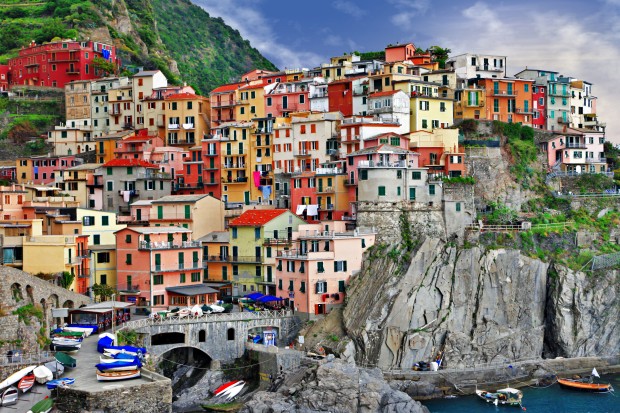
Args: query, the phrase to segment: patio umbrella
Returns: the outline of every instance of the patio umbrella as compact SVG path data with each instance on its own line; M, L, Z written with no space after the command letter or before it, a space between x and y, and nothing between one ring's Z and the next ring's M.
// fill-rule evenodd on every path
M278 301L282 301L282 298L277 297L269 295L262 297L257 299L256 301L263 302L269 302Z
M255 292L245 295L245 298L250 298L248 299L256 300L264 296L262 293L256 292Z

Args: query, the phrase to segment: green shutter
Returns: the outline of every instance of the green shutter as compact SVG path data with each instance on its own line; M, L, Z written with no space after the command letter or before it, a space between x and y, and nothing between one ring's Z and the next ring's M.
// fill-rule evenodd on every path
M338 291L344 293L345 291L345 281L340 279L338 283L339 287Z
M325 272L323 262L317 262L317 272L322 273L324 273Z
M412 174L412 180L421 180L421 172L419 171L413 171Z
M161 254L157 253L156 255L155 253L155 264L156 266L161 265Z
M185 219L190 219L190 205L186 205L184 206L185 214Z
M278 282L278 289L280 290L284 289L282 287L282 279L279 279Z
M409 200L415 200L416 198L416 189L414 188L409 188Z
M193 256L192 258L194 263L197 263L199 261L198 258L198 252L196 251L193 252Z
M430 184L429 187L429 195L435 195L435 186L434 184Z
M378 195L380 196L384 196L386 195L386 191L385 186L379 186L378 189Z
M157 215L158 219L163 219L163 206L157 206Z

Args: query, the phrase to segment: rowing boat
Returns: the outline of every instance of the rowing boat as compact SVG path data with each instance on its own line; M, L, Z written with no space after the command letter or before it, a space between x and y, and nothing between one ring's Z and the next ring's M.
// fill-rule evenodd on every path
M238 383L240 381L238 380L234 380L223 384L221 386L214 390L213 394L215 395L219 395L221 392L230 387Z
M29 374L20 379L18 383L18 389L22 391L22 393L25 393L33 387L35 382L35 376L33 373L29 373Z
M141 375L140 370L136 369L135 370L125 371L115 371L105 372L97 371L97 381L114 381L130 379L135 378L139 378Z
M558 384L564 388L582 391L591 392L597 392L604 393L613 391L613 387L608 383L593 383L581 380L582 379L558 379Z
M22 368L22 369L12 374L6 379L0 383L0 389L6 388L6 387L10 386L19 381L25 376L31 373L36 367L37 366L30 366L28 367Z
M30 413L49 413L51 410L53 406L53 399L52 399L48 397L48 398L41 400L31 407L31 409L27 412Z

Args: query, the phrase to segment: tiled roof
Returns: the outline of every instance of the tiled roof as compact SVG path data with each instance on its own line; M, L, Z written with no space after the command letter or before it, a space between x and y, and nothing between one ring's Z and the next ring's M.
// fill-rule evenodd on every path
M232 226L262 226L284 213L288 211L287 209L273 209L271 210L249 210L245 212L237 218L231 221L229 225Z
M159 169L157 165L151 163L140 159L113 159L102 165L102 167L141 167Z
M165 97L165 100L192 100L201 99L202 97L189 92L186 92L182 93L172 94Z
M199 194L195 195L168 195L152 201L152 204L166 203L187 202L191 202L189 203L195 202L199 200L208 196L210 196L206 194Z
M219 93L236 90L237 88L244 84L245 83L234 83L232 84L224 85L217 88L211 91L211 94L218 93Z
M157 70L153 70L151 71L141 71L135 74L133 77L145 77L152 76L161 71Z
M395 90L391 91L388 91L376 92L369 95L369 98L372 98L386 96L390 96L395 94L399 92L401 92L401 90Z
M137 136L132 136L122 140L124 141L122 142L146 142L154 138L154 136L143 136L135 135Z

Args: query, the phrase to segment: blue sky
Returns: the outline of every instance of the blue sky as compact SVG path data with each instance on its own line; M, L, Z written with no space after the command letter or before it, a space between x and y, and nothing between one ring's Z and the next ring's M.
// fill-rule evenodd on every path
M519 1L467 0L389 0L379 1L355 0L307 1L273 0L192 0L213 16L223 18L225 22L236 29L279 68L313 67L327 61L329 57L356 50L363 51L381 50L389 43L412 42L417 46L425 48L434 45L450 48L453 54L468 52L507 55L509 74L513 74L526 67L553 70L594 83L594 93L599 97L598 110L600 120L607 122L607 136L620 143L620 119L615 112L620 90L620 0L523 0Z

